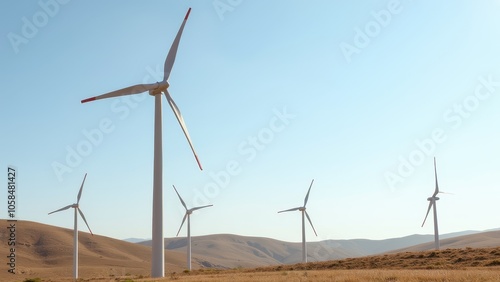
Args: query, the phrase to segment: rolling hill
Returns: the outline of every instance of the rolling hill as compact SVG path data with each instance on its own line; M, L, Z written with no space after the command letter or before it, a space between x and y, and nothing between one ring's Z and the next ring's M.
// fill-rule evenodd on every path
M461 236L444 239L440 239L440 249L446 249L450 248L455 249L468 247L471 248L486 248L500 246L500 231L487 231L489 232L484 232ZM432 241L425 243L403 248L392 250L391 253L402 252L407 252L428 251L434 249L434 242L432 238Z
M217 234L204 236L192 237L192 252L194 260L199 264L206 267L228 268L253 267L265 265L297 263L301 261L302 248L300 243L291 243L263 237L252 237L227 234ZM411 235L405 237L380 240L354 239L348 240L326 240L318 242L311 242L307 244L308 252L308 261L322 261L365 256L388 252L394 250L430 242L434 239L434 235ZM165 249L173 251L186 252L187 238L165 238ZM466 231L443 235L442 238L450 238L470 234L479 233L476 231ZM496 245L493 240L484 246L500 246L500 238ZM152 241L148 240L138 243L143 245L150 246Z
M72 277L73 246L73 230L27 221L16 221L16 264L17 278L7 272L7 257L8 253L7 244L8 232L6 220L0 220L1 227L0 231L1 249L2 256L0 276L0 281L7 281L13 279L20 281L20 277ZM99 276L108 277L126 275L149 275L151 249L145 246L126 242L108 237L96 235L92 236L88 233L79 232L79 272L81 277L94 277ZM170 271L182 271L185 258L184 254L167 251L167 256L166 268Z

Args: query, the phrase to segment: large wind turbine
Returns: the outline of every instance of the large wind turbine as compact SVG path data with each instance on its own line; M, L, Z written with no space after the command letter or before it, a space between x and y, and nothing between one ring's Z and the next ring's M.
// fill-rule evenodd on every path
M101 95L80 101L84 103L96 100L127 95L137 94L148 91L150 95L155 97L155 114L154 137L154 166L153 187L152 244L152 277L164 277L164 249L163 226L163 206L162 183L162 102L161 94L164 94L178 121L193 152L200 169L202 168L195 151L182 116L177 106L171 97L167 89L169 86L168 80L174 63L178 47L183 30L191 10L191 8L189 8L169 51L164 66L164 79L160 82L149 84L140 84L128 87Z
M427 199L429 203L428 209L426 215L422 224L422 228L423 227L428 216L430 211L431 207L433 208L434 220L434 226L435 246L435 250L439 250L440 246L439 241L439 236L438 227L437 214L436 201L440 199L436 195L441 192L439 190L438 183L436 165L436 160L434 157L435 182L435 190L433 195Z
M317 234L315 230L311 220L307 212L306 211L306 206L309 196L310 191L314 181L314 178L311 183L305 198L304 200L304 204L302 207L298 207L286 210L280 211L278 213L286 212L290 211L294 211L298 210L301 211L302 215L302 260L303 262L307 262L307 250L305 232L305 217L303 216L306 216L316 236L317 236Z
M191 270L191 243L190 224L190 215L191 215L193 211L198 210L204 208L214 206L212 205L208 205L197 207L193 207L195 208L188 209L185 203L176 189L174 185L173 186L173 187L180 200L181 203L184 207L186 211L179 229L177 235L175 236L178 236L183 225L187 217L187 267L190 272Z
M50 216L50 214L69 209L70 208L74 208L74 241L73 264L73 278L76 280L78 277L78 239L77 216L77 212L79 213L87 226L91 234L93 235L91 230L89 226L83 213L79 207L79 203L82 193L82 191L87 174L85 174L84 178L77 196L77 202L74 204L66 206L62 208L49 213Z

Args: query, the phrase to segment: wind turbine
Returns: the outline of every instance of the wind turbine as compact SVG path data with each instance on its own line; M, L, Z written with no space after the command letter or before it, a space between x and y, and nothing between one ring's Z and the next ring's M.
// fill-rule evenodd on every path
M307 212L306 211L306 206L309 196L310 191L314 181L314 178L311 183L305 198L304 200L304 204L302 207L298 207L286 210L280 211L278 213L293 211L299 210L302 214L302 260L303 262L307 262L307 250L305 234L305 219L304 215L306 216L316 236L317 236L317 234L315 230L311 220Z
M77 212L79 213L87 226L91 234L92 235L93 235L91 230L82 211L81 211L79 207L79 203L82 193L82 191L87 174L85 174L84 178L77 196L77 202L74 204L66 206L62 208L49 213L50 216L50 214L69 209L70 208L74 208L74 241L73 264L73 278L76 280L78 277L78 239L77 216Z
M187 217L187 239L188 243L187 248L187 267L190 272L191 270L191 245L190 224L190 215L191 215L193 211L198 210L204 208L214 206L212 205L208 205L197 207L193 207L195 208L188 209L185 203L176 189L174 185L173 186L173 187L180 200L182 205L183 205L186 210L186 212L183 219L180 227L176 236L178 236L183 225Z
M154 159L152 223L152 277L164 277L164 249L163 226L163 206L162 183L162 102L161 94L164 94L178 121L191 148L201 171L202 167L193 146L187 129L182 116L177 106L171 97L167 89L169 86L168 80L174 63L178 47L183 30L191 10L191 8L189 8L169 51L164 66L164 79L160 82L149 84L140 84L128 87L101 95L80 101L84 103L96 100L127 95L137 94L148 91L150 95L155 97L155 113L154 136Z
M431 207L433 208L434 220L434 226L435 246L435 250L439 250L440 247L439 238L438 226L437 215L436 201L440 199L437 196L437 194L442 192L439 191L437 175L436 164L436 159L434 158L435 181L435 182L435 190L433 195L426 199L430 202L429 203L428 209L426 215L422 224L422 228L423 227L428 216L430 211Z

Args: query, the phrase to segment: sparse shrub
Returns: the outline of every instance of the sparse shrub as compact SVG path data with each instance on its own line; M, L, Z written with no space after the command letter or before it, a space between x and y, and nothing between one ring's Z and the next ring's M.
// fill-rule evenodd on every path
M176 272L172 272L170 275L170 279L173 280L178 280L179 278Z
M27 278L22 282L40 282L42 281L41 278Z
M500 252L496 249L491 251L490 250L490 254L495 255L500 255Z
M483 256L479 256L474 258L476 259L474 260L483 260L487 259Z
M500 260L494 260L485 265L486 266L499 266L500 264Z
M185 274L191 273L189 272L191 271L187 269L183 271Z
M454 263L458 263L463 261L465 260L461 257L457 258L455 261L454 259Z

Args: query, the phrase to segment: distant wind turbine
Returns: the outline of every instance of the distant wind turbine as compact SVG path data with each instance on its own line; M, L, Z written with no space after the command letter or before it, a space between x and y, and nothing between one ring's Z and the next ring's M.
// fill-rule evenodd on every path
M188 131L181 114L177 106L171 97L167 89L170 86L168 80L174 63L178 47L183 30L191 10L191 8L189 8L169 51L164 66L164 79L160 82L149 84L140 84L128 87L101 95L80 101L84 103L96 100L127 95L137 94L148 91L150 95L155 96L155 112L154 135L154 159L152 223L152 277L164 277L164 249L163 226L163 206L162 183L162 119L162 93L164 94L180 125L189 144L200 169L202 168L197 155L192 144Z
M198 210L204 208L214 206L212 205L208 205L197 207L193 207L195 208L188 209L185 203L180 195L174 185L173 186L173 187L180 200L181 203L184 207L186 211L180 227L176 236L178 236L183 225L187 217L187 267L190 272L191 270L191 243L190 224L190 215L191 215L193 211Z
M278 213L293 211L294 211L298 210L302 212L302 260L303 262L307 262L307 250L305 232L305 216L306 216L316 236L317 236L317 234L315 230L311 220L307 212L306 211L306 205L308 201L310 191L314 181L314 178L311 183L305 198L304 200L304 204L302 207L298 207L286 210L280 211Z
M87 174L85 174L84 178L77 196L77 202L74 204L66 206L62 208L49 213L50 216L50 214L69 209L70 208L74 208L74 240L73 263L73 278L76 280L78 277L78 239L77 216L77 212L79 213L87 226L91 234L92 235L93 235L91 230L89 226L83 213L79 207L79 203L82 193L82 191Z
M422 224L422 228L423 227L428 216L430 211L431 207L433 208L434 220L434 228L435 246L435 250L439 250L440 247L439 236L438 228L437 213L436 201L440 199L437 197L437 193L443 193L439 191L437 173L436 164L436 160L434 157L435 182L435 190L433 195L427 199L429 203L428 209L426 215Z

